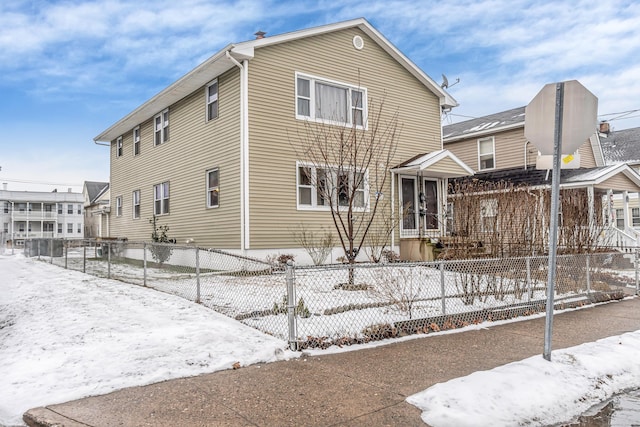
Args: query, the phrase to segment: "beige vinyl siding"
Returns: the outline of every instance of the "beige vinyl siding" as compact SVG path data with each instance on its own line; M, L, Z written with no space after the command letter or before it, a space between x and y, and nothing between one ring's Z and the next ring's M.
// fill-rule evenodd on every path
M591 145L588 141L579 147L578 151L580 158L580 168L592 168L597 167L595 157Z
M394 60L358 29L349 29L258 49L249 65L250 209L250 248L257 249L297 247L291 235L297 225L303 222L313 228L318 229L323 226L333 229L330 211L298 211L296 205L296 160L305 161L292 146L300 147L299 141L306 134L304 122L295 118L295 72L367 88L368 102L378 106L386 95L384 113L388 118L397 110L401 129L398 148L392 166L420 153L441 149L439 100ZM360 35L366 44L362 50L356 50L352 43L353 35ZM389 183L387 183L386 196L390 198Z
M489 137L494 137L495 169L507 169L517 167L524 167L525 161L525 140L523 127L491 135L471 138L455 142L445 143L445 148L449 150L453 153L476 172L479 172L478 147L478 140ZM527 155L526 162L528 166L535 165L538 151L534 145L530 143L526 145ZM482 171L489 171L493 169L486 169Z
M193 238L198 245L223 248L238 248L240 244L240 148L239 73L236 68L219 77L219 118L207 122L205 115L205 86L169 107L169 141L155 147L153 136L153 117L141 124L141 151L139 156L133 157L132 130L123 137L125 156L115 158L115 143L111 150L111 194L123 196L123 216L118 218L111 214L111 237L126 237L132 240L150 240L152 228L148 220L153 217L154 185L169 181L170 191L170 214L157 217L159 224L169 226L168 236L181 243ZM217 167L220 172L220 208L206 208L206 171ZM132 191L138 189L141 193L141 210L140 219L132 220Z
M636 192L640 190L633 181L623 174L620 173L604 181L600 184L595 187L601 189L605 190L624 191Z

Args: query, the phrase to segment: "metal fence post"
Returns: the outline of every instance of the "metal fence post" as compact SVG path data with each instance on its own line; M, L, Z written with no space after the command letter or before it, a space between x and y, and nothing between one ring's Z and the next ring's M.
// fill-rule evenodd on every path
M527 301L530 302L533 296L532 282L531 279L531 261L530 257L526 257L525 259L526 265L526 269L527 291Z
M635 273L636 293L636 295L640 295L640 284L639 269L639 265L640 249L636 249L635 256L635 263L634 261Z
M107 278L111 279L111 242L107 242L107 248L108 254L107 258L108 266Z
M294 270L293 263L290 259L285 266L285 273L287 289L287 307L288 321L289 343L290 350L297 351L297 326L295 312L295 293Z
M49 253L50 257L50 263L53 264L53 238L51 238L50 243L50 249Z
M446 298L445 279L444 266L444 262L441 261L439 266L440 270L441 293L442 298L442 302L441 307L443 317L445 314L446 316Z
M62 241L63 245L64 254L65 260L65 269L68 269L68 242L63 239Z
M588 252L586 255L586 278L587 292L588 296L591 292L591 283L590 264L590 260Z
M147 284L147 253L146 246L147 246L146 242L144 243L143 244L143 284L146 288Z
M83 240L83 273L86 273L86 264L87 254L86 247L87 241Z
M197 288L196 303L200 303L201 301L200 300L201 296L200 294L201 290L200 285L200 266L199 253L199 249L197 246L195 249L196 272L196 282Z

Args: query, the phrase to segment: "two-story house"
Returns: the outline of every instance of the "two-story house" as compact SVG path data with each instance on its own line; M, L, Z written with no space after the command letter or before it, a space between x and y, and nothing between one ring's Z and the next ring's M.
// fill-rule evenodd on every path
M531 248L533 238L538 242L538 248L542 248L547 240L548 221L550 209L550 192L552 173L552 156L541 156L536 147L524 137L525 107L510 110L449 125L443 127L444 146L474 170L473 185L467 180L456 180L458 188L451 193L468 193L473 187L485 195L472 216L466 211L463 218L456 215L456 205L471 199L450 196L450 233L473 234L481 244L508 245ZM640 175L625 163L606 164L597 130L594 125L594 133L573 155L565 155L562 159L560 208L561 244L570 246L578 234L591 232L591 244L596 239L605 244L616 236L608 236L606 243L600 238L612 231L608 227L609 201L613 195L628 192L637 192L640 187ZM498 203L498 198L491 195L508 188L513 189L516 196ZM483 240L491 234L499 237L499 241L491 243Z
M108 218L110 211L110 202L109 183L103 182L85 181L83 186L84 210L84 233L86 238L95 238L108 237Z
M398 124L397 147L389 163L397 169L382 171L390 176L384 188L372 195L370 181L381 173L377 168L366 170L355 210L366 214L374 197L386 199L384 216L404 216L403 227L390 235L388 245L394 248L419 236L419 227L444 231L442 221L426 221L416 207L423 199L442 215L446 206L446 179L471 174L471 170L442 146L441 111L457 106L456 101L364 19L359 19L268 37L259 32L257 39L228 45L174 83L96 136L94 141L110 143L110 236L149 241L152 230L149 220L155 216L159 224L169 226L168 235L179 243L186 242L261 257L286 251L304 262L304 254L291 235L300 223L314 230L334 228L327 197L322 197L320 189L334 182L336 186L353 188L354 175L340 170L335 164L317 165L305 155L302 142L309 134L310 125L326 127L332 131L351 128L374 136L369 116L383 104L386 117L396 116ZM343 188L338 188L334 197L340 198Z
M0 223L2 227L0 234L3 245L13 245L13 247L23 247L25 239L40 238L54 238L83 239L84 233L83 197L81 193L75 193L71 191L63 192L9 191L5 183L0 193Z

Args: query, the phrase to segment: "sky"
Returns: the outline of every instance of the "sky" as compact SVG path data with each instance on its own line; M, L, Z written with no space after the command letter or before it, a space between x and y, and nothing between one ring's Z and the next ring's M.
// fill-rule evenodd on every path
M614 131L640 126L640 4L634 0L497 0L423 1L375 0L363 1L193 0L13 0L0 3L0 182L7 182L9 190L49 191L56 189L80 191L84 181L109 181L108 147L94 144L94 137L229 43L253 39L255 31L265 31L269 36L325 24L363 17L439 84L447 75L450 94L461 104L442 120L447 124L527 105L545 84L576 79L599 98L599 120L609 120Z
M20 251L0 250L0 299L2 306L0 313L0 408L0 425L19 425L24 412L29 409L107 393L120 389L232 368L237 362L241 367L302 357L304 353L287 350L285 341L258 331L203 306L170 294L139 286L92 276L24 257ZM434 427L477 425L510 426L520 425L537 426L555 425L587 411L590 407L640 383L640 365L636 362L640 349L640 330L565 349L554 349L549 363L540 355L434 385L407 398L408 402L421 409L423 421ZM331 347L327 350L308 350L311 355L360 350L397 341L387 340L362 345ZM400 339L429 339L437 334L456 333L506 323L502 321L469 326L458 330L405 337Z

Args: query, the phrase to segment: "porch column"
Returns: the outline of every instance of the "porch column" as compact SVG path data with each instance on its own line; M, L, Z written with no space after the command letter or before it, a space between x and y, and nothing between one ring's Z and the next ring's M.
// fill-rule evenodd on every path
M590 229L593 229L596 223L595 210L595 201L594 190L593 186L587 187L588 207L588 224Z
M630 227L629 214L629 198L628 191L624 190L626 191L623 191L623 211L624 225L624 229L625 233Z

